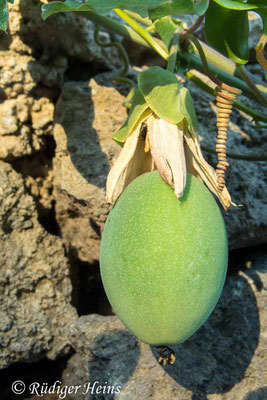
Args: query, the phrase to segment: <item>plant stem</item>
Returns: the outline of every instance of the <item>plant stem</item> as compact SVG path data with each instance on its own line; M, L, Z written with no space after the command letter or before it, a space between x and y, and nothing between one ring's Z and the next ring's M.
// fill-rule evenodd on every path
M150 32L156 29L155 25L154 24L146 28L146 31L149 32Z
M145 47L150 48L150 47L145 40L141 37L132 29L118 22L111 18L103 16L91 11L88 11L84 12L76 12L80 15L90 20L95 23L100 25L105 28L109 31L119 34L132 41Z
M152 47L163 59L167 60L168 58L168 54L163 47L159 44L157 40L150 35L149 32L140 25L133 19L127 14L123 11L119 9L114 9L113 11L118 15L130 26Z
M205 73L216 85L220 85L221 83L221 81L216 78L211 72L206 58L205 54L201 45L197 38L190 34L186 33L185 32L182 36L182 38L184 38L190 40L195 46L196 47L200 57Z
M147 26L148 27L149 27L154 24L152 22L149 18L142 18L139 14L125 10L125 13L143 25Z
M192 33L198 29L201 25L205 17L205 12L204 14L198 17L198 18L192 26L187 29L186 30L187 33Z
M213 95L216 96L217 94L211 82L207 79L206 78L204 82L205 75L204 77L200 77L200 73L199 72L194 70L191 70L185 73L186 77L194 83L199 87L208 93ZM241 111L242 111L248 115L249 115L256 121L258 121L267 122L267 116L263 114L257 112L253 110L239 102L235 101L233 104L233 106Z
M264 56L264 50L265 46L267 43L267 27L265 27L264 31L255 49L256 51L256 57L259 64L263 67L266 72L267 70L267 61Z
M251 99L258 101L254 94L251 90L249 86L243 81L235 76L227 73L222 69L220 69L214 66L209 64L209 69L211 70L212 74L216 76L221 80L231 86L238 88L242 90L242 94ZM204 69L200 58L194 54L183 52L178 54L178 58L182 61L186 60L191 67L203 73Z
M178 31L176 32L175 32L173 37L168 60L167 66L167 70L171 72L173 72L175 71L177 56L177 54L180 48L179 44L180 36L180 32Z
M261 93L255 85L253 81L247 73L244 66L240 64L236 64L237 69L239 72L242 78L247 84L250 87L254 94L257 98L260 103L266 106L267 105L267 101L263 94Z
M240 79L241 78L240 74L237 69L235 63L218 52L205 43L200 40L198 40L205 54L207 61L212 72L216 70L219 78L220 76L220 71L223 71L232 76ZM255 82L255 85L260 92L267 95L267 86L263 84L263 82L248 72L247 71L247 75ZM193 44L193 49L194 53L192 56L196 55L199 56L197 49ZM241 88L243 93L245 91Z
M207 58L211 72L229 85L236 87L242 90L242 93L248 97L258 101L248 85L236 76L235 64L228 59L209 47L209 46L201 42L201 45ZM103 16L91 11L85 12L78 12L78 14L98 24L112 32L121 35L130 40L147 48L150 48L150 45L132 29L108 17ZM196 69L201 72L203 72L203 67L200 59L198 55L185 52L179 52L178 57L181 61L186 61L191 67ZM266 89L263 85L255 84L263 93ZM160 45L158 39L152 38L155 41ZM167 52L166 57L162 57L165 59L168 58Z
M234 159L241 160L258 162L263 161L267 161L267 156L265 155L259 155L257 156L241 154L233 153L227 153L227 157ZM217 154L215 150L211 149L210 148L203 145L201 145L201 149L209 153L213 154Z
M123 61L124 66L120 74L123 78L123 76L127 76L129 68L129 61L128 56L124 48L121 44L121 43L113 41L111 42L105 43L100 41L99 34L99 25L95 25L94 38L95 41L99 46L107 48L108 47L116 47Z

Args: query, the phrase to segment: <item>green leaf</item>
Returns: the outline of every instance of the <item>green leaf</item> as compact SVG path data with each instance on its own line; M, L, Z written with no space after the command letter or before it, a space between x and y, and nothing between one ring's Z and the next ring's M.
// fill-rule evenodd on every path
M177 29L179 28L183 29L183 25L182 21L175 21L172 17L168 16L167 16L160 18L154 22L155 23L156 29L164 43L165 43L168 48L172 40L174 34Z
M0 0L0 29L6 31L8 26L8 14L9 16L7 0Z
M141 72L138 77L138 86L147 104L158 117L164 119L173 124L177 124L183 120L184 116L179 110L179 84L176 76L172 73L157 66L155 66Z
M170 1L162 1L160 6L153 8L149 8L149 15L152 20L155 20L162 17L169 15L177 14L194 13L201 15L207 10L209 4L209 0L174 0Z
M189 90L187 88L183 87L180 90L180 97L179 95L180 101L180 110L184 116L189 130L194 133L198 131L199 128L193 100Z
M94 11L100 14L106 14L115 8L125 9L139 14L143 17L149 17L154 20L166 16L174 14L191 13L196 13L200 15L202 13L207 9L208 4L208 0L129 0L87 0L83 1L73 0L66 0L65 2L61 1L55 1L51 3L42 5L43 14L42 15L44 19L48 18L49 16L62 11Z
M45 21L48 17L56 13L66 11L92 11L93 9L91 5L87 4L81 4L80 2L73 0L68 0L64 2L60 1L56 1L48 4L44 4L42 7L42 17Z
M195 12L196 14L200 15L204 14L207 10L209 6L209 0L197 0L194 2Z
M135 127L140 121L140 120L148 108L148 106L145 100L140 91L140 90L136 89L131 108L130 109L129 115L127 119L123 125L117 133L113 135L112 139L120 145L122 145L125 141L128 135L132 132Z
M245 2L244 0L214 0L216 3L225 8L231 9L234 10L249 10L261 8L267 8L267 3L264 4L264 0L249 0Z
M249 32L248 15L247 11L238 11L224 8L214 2L211 2L206 15L205 26L206 37L209 44L221 53L232 60L237 63L244 64L248 61L249 55L249 48L248 44Z

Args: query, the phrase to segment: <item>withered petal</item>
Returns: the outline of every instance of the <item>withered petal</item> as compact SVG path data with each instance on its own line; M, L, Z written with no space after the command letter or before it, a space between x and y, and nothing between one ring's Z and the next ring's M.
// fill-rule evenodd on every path
M205 183L208 188L218 197L221 203L225 210L228 210L230 204L235 205L231 200L231 197L226 187L225 186L222 192L218 191L217 176L216 171L205 160L202 154L202 152L196 136L185 127L184 131L186 160L187 168L188 172L195 176L200 180Z
M153 115L146 120L149 140L150 150L154 161L158 170L162 177L170 186L174 188L175 194L178 198L182 196L186 185L186 166L183 140L183 131L176 125L170 123Z
M146 172L150 172L153 168L152 158L150 152L145 152L144 147L145 143L143 138L140 133L141 126L143 122L142 120L136 127L132 133L128 136L122 149L114 165L111 169L107 177L106 192L106 201L113 204L129 183L138 176Z

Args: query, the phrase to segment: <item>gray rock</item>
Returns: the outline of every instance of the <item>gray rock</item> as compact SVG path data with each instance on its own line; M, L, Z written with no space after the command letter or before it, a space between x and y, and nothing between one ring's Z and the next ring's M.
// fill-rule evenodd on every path
M0 302L1 306L0 331L0 368L6 367L11 364L18 361L35 361L45 356L53 359L57 356L66 353L69 349L69 342L64 332L67 325L74 322L77 317L75 309L70 305L72 290L69 263L65 256L61 239L47 233L38 221L38 217L35 204L31 196L27 194L21 176L15 172L9 164L0 162L0 268Z
M112 142L111 137L122 124L126 116L126 109L122 106L123 96L113 87L102 86L93 79L89 82L70 82L65 85L56 107L54 136L56 143L56 156L54 162L55 182L56 216L64 239L68 248L73 249L80 260L92 263L94 260L98 260L99 254L100 233L109 209L105 201L105 184L110 162L119 151L119 146Z
M233 249L256 245L265 242L267 237L267 202L264 191L267 169L266 162L251 162L227 158L230 165L226 173L226 185L232 197L232 201L238 205L242 205L242 207L230 207L229 212L224 214L228 235L230 248ZM230 119L230 127L228 132L227 151L232 153L256 155L257 153L264 154L267 149L267 142L264 138L264 132L253 124L250 117L242 115L238 110L234 109ZM211 149L215 150L217 132L215 98L199 89L192 82L186 82L186 85L190 90L194 100L196 111L200 126L199 133L200 143ZM239 101L253 109L264 114L264 107L240 95ZM203 153L207 161L215 168L217 163L217 157L204 151Z
M249 48L254 50L259 40L263 30L263 25L262 20L259 14L257 14L257 13L252 11L248 13L249 17Z
M120 66L121 61L115 48L104 48L97 45L94 39L94 24L90 21L74 13L61 13L54 15L43 21L41 15L41 3L33 0L21 0L11 7L11 16L12 20L10 27L12 34L19 33L23 40L34 49L38 49L42 46L44 52L49 54L48 58L55 56L58 52L65 55L70 58L90 63L91 62L100 63L108 69ZM100 39L106 42L110 42L109 34L103 32Z
M0 159L8 161L31 155L45 149L45 136L52 134L52 128L54 109L53 101L58 95L63 84L66 71L74 64L76 70L79 62L86 64L83 71L89 79L97 70L120 68L121 60L115 48L103 48L97 45L94 40L94 24L73 13L58 14L43 22L41 16L41 2L20 0L14 4L10 5L9 32L8 38L4 37L0 47L1 64L0 69L0 83L1 89L0 96L4 100L0 106ZM101 41L110 41L109 35L101 32Z
M96 314L82 317L68 328L70 342L76 352L69 360L62 379L64 385L82 385L75 395L69 394L70 399L80 400L89 399L127 399L136 400L149 399L210 400L255 400L264 398L264 372L266 365L264 358L264 350L265 342L264 331L267 321L264 305L266 298L266 259L262 257L253 260L252 265L247 263L247 269L228 277L223 293L212 315L200 330L184 343L172 347L176 354L176 362L171 366L162 367L158 364L156 351L138 340L127 331L116 316L104 317ZM122 387L120 393L113 393L118 385ZM88 387L90 382L90 393L84 393ZM103 392L109 386L110 394Z
M8 161L31 155L45 149L45 137L52 134L52 128L54 109L53 101L49 97L53 97L52 91L47 94L47 89L39 91L39 84L43 84L42 75L44 73L49 80L49 74L54 74L54 79L51 78L51 84L59 87L61 78L65 69L64 65L52 67L52 65L45 67L40 65L31 55L19 54L19 47L16 51L8 50L0 51L1 60L0 73L0 82L2 93L4 100L0 105L0 159ZM45 73L44 69L47 71L48 75ZM34 97L38 94L37 98Z

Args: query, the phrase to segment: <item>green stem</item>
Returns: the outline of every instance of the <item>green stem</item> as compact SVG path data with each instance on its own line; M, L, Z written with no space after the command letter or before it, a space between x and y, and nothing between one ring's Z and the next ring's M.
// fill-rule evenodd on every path
M108 17L103 16L91 11L88 11L84 12L78 12L78 14L90 20L95 23L100 25L105 28L109 31L119 34L132 41L145 47L150 48L150 47L144 39L132 29Z
M146 28L146 31L149 32L154 31L156 28L154 24Z
M175 71L177 56L177 54L180 48L179 44L180 36L180 32L175 32L175 33L173 37L169 55L168 59L167 68L168 71L173 72Z
M186 30L187 33L192 33L198 29L201 25L205 17L205 14L204 14L200 16L199 16L195 23L190 27L187 29Z
M123 64L124 64L123 68L120 74L120 76L127 76L129 68L129 59L127 54L123 46L118 42L113 41L111 42L105 43L100 41L99 36L99 25L95 25L94 38L95 41L99 46L107 48L110 47L116 47L119 53L123 60Z
M128 94L125 98L123 102L123 105L128 108L132 107L131 106L131 101L134 95L135 91L135 85L133 81L131 79L123 77L115 77L114 80L115 81L119 83L128 84L129 84L131 88Z
M148 27L149 27L154 24L152 22L149 18L142 18L139 14L125 10L125 13L135 20L143 25L147 26Z
M257 155L257 156L241 154L233 153L227 153L227 157L234 159L241 160L258 162L263 161L267 161L267 156L265 155ZM215 150L211 149L210 148L203 145L201 145L201 149L209 153L213 154L217 154Z
M242 90L242 94L251 99L258 101L254 94L246 83L240 79L233 75L228 74L222 69L220 69L210 64L209 63L209 68L213 75L217 76L220 80L234 87L238 88ZM182 61L185 60L189 63L190 67L195 69L202 73L205 72L200 58L194 54L183 52L178 54L178 58Z
M265 46L267 43L267 28L265 28L263 33L255 49L256 51L256 57L259 64L263 67L266 72L267 70L267 61L264 56L264 50Z
M201 42L201 43L212 73L224 82L230 85L241 89L243 94L252 99L257 100L250 88L247 84L237 77L235 76L236 72L234 63L229 60ZM120 23L119 23L108 17L103 16L90 11L85 12L78 12L78 14L98 24L112 32L121 35L130 40L147 48L151 48L148 42L141 37L132 29ZM194 68L203 73L203 68L201 60L198 55L185 52L178 53L178 58L182 61L188 62L191 68ZM264 94L265 87L258 85L256 85ZM162 49L165 54L164 59L169 58L162 46ZM158 39L152 38L155 41L160 45Z
M205 43L200 40L198 40L205 54L207 61L212 72L216 72L219 78L223 80L220 76L220 70L232 76L240 79L241 77L236 67L235 63L218 52ZM255 85L259 91L266 95L267 95L267 86L263 84L263 82L259 79L248 72L247 71L247 75L255 82ZM191 56L199 55L196 47L193 44L193 48L194 54ZM243 93L245 91L241 88Z
M196 72L192 70L186 72L185 76L199 87L208 93L213 95L216 96L217 94L214 89L208 82L208 81L204 82L202 77L196 76ZM235 101L233 104L233 106L241 111L245 112L246 114L251 116L255 121L258 121L267 122L267 116L263 114L257 112L239 102Z
M217 85L221 85L221 81L216 78L211 72L206 58L205 54L201 45L197 38L190 34L186 33L185 32L182 36L182 38L190 40L195 46L196 47L198 52L201 59L202 64L206 75Z
M267 101L263 94L261 93L255 85L253 81L247 73L245 68L244 66L240 64L236 64L237 69L239 72L242 78L247 84L253 92L254 94L257 98L260 103L266 106L267 105Z
M133 19L127 14L123 11L119 9L114 9L113 11L118 15L132 28L149 44L149 46L153 48L163 59L167 60L168 58L168 54L158 42L155 38L150 35L149 32L140 25Z

